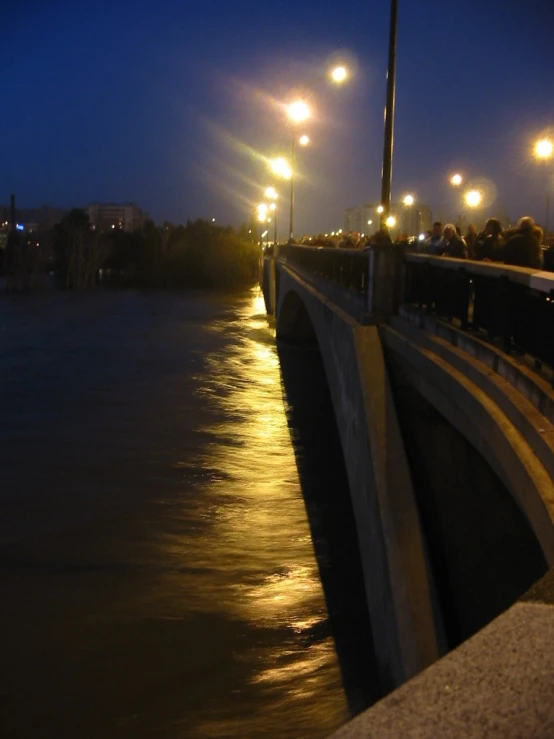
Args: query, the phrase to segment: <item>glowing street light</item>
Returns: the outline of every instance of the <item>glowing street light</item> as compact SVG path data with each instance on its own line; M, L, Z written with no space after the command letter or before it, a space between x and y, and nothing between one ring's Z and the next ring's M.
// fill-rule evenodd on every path
M294 184L295 162L295 147L296 143L305 146L309 143L309 137L305 134L299 137L293 132L291 148L291 164L289 169L290 175L285 175L290 181L290 206L289 239L293 240L294 222ZM294 125L302 124L311 117L311 110L306 100L301 97L286 105L286 110L289 121ZM324 76L317 79L310 84L304 87L304 95L309 90L313 89L319 82L324 81L327 77L334 83L339 85L348 79L349 73L347 67L341 64L330 69Z
M274 159L270 161L270 165L272 170L274 174L285 179L291 179L292 175L292 169L287 160L283 157L279 157Z
M481 203L483 198L482 194L479 190L473 189L466 192L464 196L464 200L467 206L471 208L477 208Z
M337 84L340 84L346 80L348 76L348 71L346 67L340 65L333 68L330 72L330 76L332 81Z
M377 213L382 214L383 214L384 210L384 207L381 205L380 204L377 208Z
M454 173L450 179L450 183L455 187L459 187L462 183L463 182L463 178L461 174L458 173Z
M397 222L395 217L391 215L386 218L385 223L388 228L394 228Z
M403 198L403 204L408 207L413 205L415 201L414 195L408 194Z
M545 163L548 161L554 156L554 144L550 138L545 137L536 141L534 148L534 158ZM550 189L551 185L550 178L548 174L546 184L546 199L545 222L545 231L549 232L550 208Z
M554 145L552 141L548 138L544 138L536 141L534 148L534 152L535 158L545 160L552 158L554 151Z
M294 123L300 123L306 121L310 116L310 109L307 103L303 100L299 99L291 103L287 107L287 114L290 120Z
M264 193L266 197L272 201L269 205L269 210L273 211L274 217L274 244L278 243L277 242L277 206L276 202L279 196L275 188L273 187L267 187Z

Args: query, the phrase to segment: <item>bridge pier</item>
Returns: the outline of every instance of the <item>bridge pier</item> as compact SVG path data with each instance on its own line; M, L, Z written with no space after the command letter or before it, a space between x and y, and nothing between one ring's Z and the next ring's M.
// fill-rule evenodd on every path
M273 267L264 273L265 304L276 317L277 339L320 350L342 448L348 488L356 523L372 635L382 692L389 692L474 633L511 604L554 560L554 395L551 388L554 364L554 276L528 269L403 253L398 247L373 248L368 251L321 249L287 245ZM493 347L495 336L531 355L516 361ZM408 304L424 306L415 324L407 318ZM526 366L534 358L536 367L546 366L540 378ZM466 333L471 324L486 329L489 338L478 332ZM430 320L436 316L437 329L430 331Z
M280 264L280 280L277 301L277 339L319 347L330 391L348 477L348 489L355 517L367 600L381 689L384 695L436 660L445 647L440 616L433 597L433 588L420 523L377 326L361 325L307 284L294 277L294 291L289 271Z

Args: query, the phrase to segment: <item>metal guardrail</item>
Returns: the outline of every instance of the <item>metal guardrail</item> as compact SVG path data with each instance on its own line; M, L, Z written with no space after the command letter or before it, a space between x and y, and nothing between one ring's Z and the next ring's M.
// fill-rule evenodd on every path
M554 368L554 274L520 267L414 254L406 254L406 300L450 320L456 318L460 320L462 329L485 330L490 339L502 338L505 351L510 351L514 346L535 358L536 365L546 364Z
M502 339L505 351L510 351L514 347L532 356L538 365L545 364L554 369L554 273L506 265L403 252L404 269L393 274L384 272L371 274L375 267L371 249L358 250L294 245L279 246L279 259L307 273L331 281L349 294L362 297L369 311L374 310L373 293L380 290L382 294L394 295L393 303L411 302L449 320L459 319L463 330L485 330L490 339Z
M303 246L305 245L287 245L279 247L279 256L292 264L317 276L334 282L352 293L367 296L369 280L369 250L359 250Z

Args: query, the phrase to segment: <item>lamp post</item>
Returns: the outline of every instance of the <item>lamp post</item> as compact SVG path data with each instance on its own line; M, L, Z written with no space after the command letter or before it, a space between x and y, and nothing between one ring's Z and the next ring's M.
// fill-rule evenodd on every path
M385 126L383 160L381 196L381 204L383 208L381 215L381 229L387 228L387 219L390 213L392 172L393 143L395 96L396 60L396 44L397 30L398 0L391 0L391 13L390 20L386 104L385 111Z
M535 143L534 150L534 156L539 161L547 162L554 156L554 144L550 138L542 138ZM549 175L547 172L546 191L545 214L545 223L544 228L546 234L549 230L550 208L550 186Z
M405 207L405 211L403 220L404 232L410 237L414 235L414 232L418 232L418 224L415 224L415 229L413 228L412 207L415 202L415 197L411 194L406 194L402 201Z
M269 206L269 209L273 211L274 227L274 246L277 242L277 204L278 194L274 187L267 187L264 193L265 197L272 201Z
M263 224L267 223L268 215L268 205L265 203L260 203L257 208L257 217L260 224L260 245L263 249Z
M293 132L291 143L291 161L290 192L289 232L289 240L293 240L294 226L294 185L296 162L296 149L297 133ZM303 100L299 99L290 104L287 108L288 118L294 126L304 122L310 117L311 113L308 104ZM298 138L298 143L305 146L310 142L308 136L304 134Z
M303 123L311 117L311 111L305 99L306 95L310 91L319 83L325 80L326 76L333 83L339 85L345 82L349 76L348 69L342 65L338 65L329 70L327 75L318 78L311 83L303 87L301 97L286 106L287 115L289 120L293 126ZM296 161L296 144L303 146L309 145L309 138L306 134L299 136L295 130L292 137L291 144L290 189L289 237L292 241L294 234L294 193L295 184L294 180Z
M478 208L482 201L482 194L479 190L475 189L471 189L464 194L464 200L466 205L471 208Z

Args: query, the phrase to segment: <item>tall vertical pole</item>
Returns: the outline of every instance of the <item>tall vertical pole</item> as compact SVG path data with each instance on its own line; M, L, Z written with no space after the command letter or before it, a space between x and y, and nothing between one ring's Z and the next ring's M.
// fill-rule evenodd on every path
M387 228L386 221L390 214L392 170L393 142L395 95L397 22L398 8L398 0L391 0L391 8L388 61L387 84L385 115L385 128L382 178L381 203L383 210L381 217L381 228Z
M290 190L290 207L289 230L289 240L293 240L294 222L294 185L295 163L295 134L292 138L291 151L291 167Z

